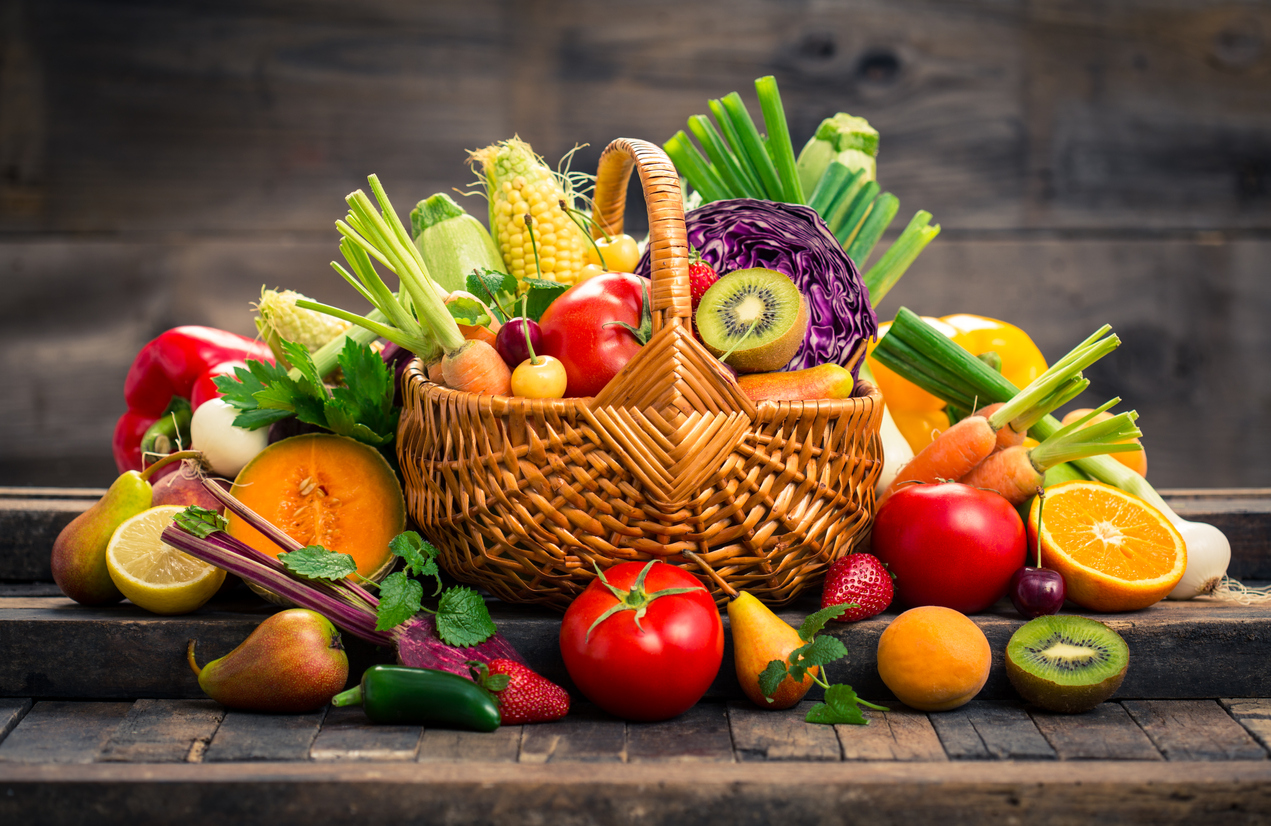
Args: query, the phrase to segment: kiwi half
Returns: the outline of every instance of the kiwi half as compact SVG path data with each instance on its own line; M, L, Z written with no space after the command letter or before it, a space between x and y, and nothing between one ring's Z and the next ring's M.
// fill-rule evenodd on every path
M790 278L779 271L763 268L753 268L734 271L723 276L705 292L694 318L703 344L717 357L730 353L724 361L740 373L770 372L780 370L792 359L805 338L810 317L807 302Z
M1012 635L1006 650L1006 670L1011 683L1025 700L1048 710L1067 713L1077 713L1089 710L1110 697L1121 685L1128 665L1129 649L1123 638L1103 623L1079 616L1043 615L1027 622Z

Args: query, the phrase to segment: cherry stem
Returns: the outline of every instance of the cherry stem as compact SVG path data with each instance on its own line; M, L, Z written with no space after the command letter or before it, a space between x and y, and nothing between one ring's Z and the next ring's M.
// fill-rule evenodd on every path
M1042 566L1042 559L1041 555L1042 543L1041 539L1042 535L1042 515L1044 504L1045 491L1044 487L1039 486L1037 490L1038 502L1037 544L1036 549L1037 566L1040 570Z
M533 218L528 212L524 216L524 221L526 228L531 240L535 263L535 273L536 277L542 278L542 273L535 235L532 228Z
M560 207L571 220L575 223L588 239L599 258L601 267L607 270L607 266L603 254L591 232L585 227L582 224L576 216L582 213L568 206L563 199L559 201ZM589 218L588 222L597 227L605 237L607 241L611 240L603 227L600 227L598 223Z
M530 361L531 365L536 366L540 363L540 359L536 355L534 350L529 332L529 321L527 311L528 293L522 297L522 327L526 342L527 348L530 354Z

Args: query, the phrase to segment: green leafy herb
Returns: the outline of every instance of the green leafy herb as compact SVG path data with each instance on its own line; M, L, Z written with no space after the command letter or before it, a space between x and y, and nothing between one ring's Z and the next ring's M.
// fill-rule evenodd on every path
M507 688L511 678L509 674L490 674L488 664L478 661L467 661L473 681L495 695Z
M418 577L434 577L437 584L433 597L440 593L442 586L439 568L435 558L437 553L436 548L422 538L417 532L409 531L398 535L389 544L390 551L405 561L408 573Z
M526 278L522 281L528 288L528 300L524 308L525 317L537 321L556 298L568 289L569 285L543 279L531 278Z
M447 304L447 308L457 323L472 326L488 326L493 320L486 308L479 300L469 297L460 296L450 300Z
M215 510L203 508L198 506L190 506L174 516L174 521L184 530L202 539L206 539L210 534L228 529L228 521Z
M839 684L831 685L824 678L823 671L811 672L812 667L823 667L848 655L847 649L837 637L819 635L828 621L837 617L848 609L849 605L833 605L807 616L798 631L805 644L791 651L786 660L772 660L759 675L759 686L762 693L769 699L786 677L799 684L810 674L813 680L825 689L825 702L814 705L805 718L807 722L827 724L844 723L863 725L869 723L857 706L862 705L879 710L887 709L858 698L850 686Z
M440 599L436 616L437 633L445 643L455 646L472 646L484 641L497 631L484 600L475 590L461 586L455 586L445 590Z
M398 571L389 575L379 585L379 603L377 614L376 630L384 631L397 626L414 616L420 609L423 593L423 587L419 582L408 577L404 571Z
M513 275L482 268L476 269L467 276L466 290L488 305L503 323L517 315L516 308L523 298L518 295L518 283ZM522 315L537 322L550 304L561 294L568 289L566 285L544 279L526 278L523 283L526 301ZM458 310L452 310L458 320Z
M336 581L355 573L357 569L356 563L351 555L331 551L319 545L311 545L302 549L279 554L278 559L288 571L305 578Z

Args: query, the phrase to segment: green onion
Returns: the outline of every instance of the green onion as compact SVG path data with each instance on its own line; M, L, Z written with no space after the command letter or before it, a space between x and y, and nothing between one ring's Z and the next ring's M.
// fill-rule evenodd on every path
M860 188L838 221L831 228L839 242L846 249L855 237L857 231L867 215L880 189L879 185L874 181L868 181Z
M728 197L733 198L745 197L752 198L760 197L758 192L750 189L749 182L742 170L737 159L717 131L709 118L703 115L694 115L688 119L688 127L702 146L719 176L728 187Z
M863 170L854 170L835 160L827 168L814 189L809 199L809 206L818 212L828 227L832 211L838 207L841 201L846 199L847 194L863 176Z
M931 213L919 210L906 228L879 259L862 277L869 292L871 303L876 307L922 251L940 232L940 225L930 226Z
M888 227L898 211L900 201L892 193L883 193L877 197L864 222L847 249L847 254L859 267L863 267L883 233Z
M739 94L733 91L722 99L722 104L739 138L740 143L739 148L749 159L751 167L756 170L768 200L779 201L783 199L783 190L779 176L749 113Z
M749 158L742 149L742 140L721 101L717 99L708 100L708 107L722 131L727 143L732 149L733 156L746 180L746 191L752 193L754 198L762 198L764 193L762 184L759 179L758 171L752 166Z
M767 137L766 149L778 172L785 201L796 204L806 204L805 194L798 173L787 122L775 77L769 75L755 80L755 86L764 120Z
M727 199L727 187L709 163L698 151L681 129L662 146L679 171L696 191L701 194L703 203Z

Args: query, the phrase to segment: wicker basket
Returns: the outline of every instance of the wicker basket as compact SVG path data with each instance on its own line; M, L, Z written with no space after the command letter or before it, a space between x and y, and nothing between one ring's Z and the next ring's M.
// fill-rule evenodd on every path
M772 604L783 604L820 580L829 563L850 552L871 525L881 458L881 397L874 387L861 381L854 399L753 403L691 333L688 258L680 184L674 166L657 146L643 141L618 138L601 155L595 189L595 217L611 232L621 232L628 181L633 164L638 170L650 217L653 338L597 397L541 400L464 393L430 383L418 360L406 370L398 448L410 515L439 551L442 566L457 579L485 588L504 601L545 603L563 609L601 569L622 561L660 558L695 569L682 553L691 550L726 583ZM717 599L725 600L722 587L706 578Z

